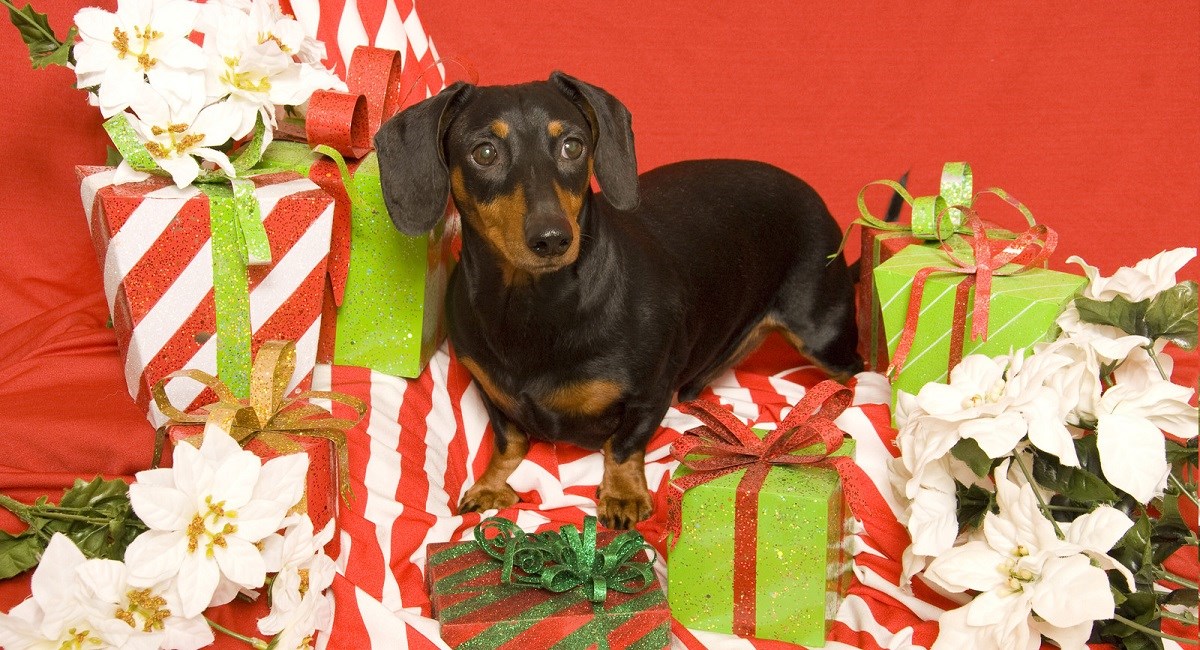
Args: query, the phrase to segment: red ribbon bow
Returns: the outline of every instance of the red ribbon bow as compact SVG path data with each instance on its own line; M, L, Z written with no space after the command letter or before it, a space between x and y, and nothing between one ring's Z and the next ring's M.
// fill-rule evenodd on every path
M829 456L843 445L844 433L832 422L851 405L853 391L837 382L827 380L810 389L776 429L762 439L728 410L718 405L699 400L678 405L681 411L699 418L706 425L689 430L672 444L671 455L695 473L672 480L668 492L668 525L673 544L678 541L681 530L681 510L684 491L738 470L747 470L738 485L735 499L733 596L734 600L733 633L744 636L754 636L756 613L757 535L758 495L768 473L774 465L802 465L830 467L843 476L870 486L869 480L850 458ZM815 453L799 454L795 452L819 444L824 446Z
M1057 233L1045 225L1033 225L1012 240L995 241L987 238L982 221L973 209L954 206L964 211L972 234L963 237L970 245L974 261L970 262L958 256L954 248L945 241L940 244L954 266L925 267L914 275L904 328L891 363L886 371L889 376L900 371L912 347L920 314L925 282L932 273L954 273L967 275L957 288L952 322L948 369L952 370L961 360L963 351L966 311L970 288L975 287L972 315L971 338L986 341L989 327L991 289L993 277L1015 275L1044 264L1057 244ZM998 252L993 254L992 248L995 243L1005 246ZM1011 263L1020 265L1009 269L1002 268ZM1006 200L1016 205L1013 200L1001 195Z

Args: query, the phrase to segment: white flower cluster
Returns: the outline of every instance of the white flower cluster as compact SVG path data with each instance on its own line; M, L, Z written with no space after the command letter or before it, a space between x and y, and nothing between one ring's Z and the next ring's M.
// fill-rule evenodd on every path
M81 9L74 18L82 40L73 47L78 88L96 89L91 97L106 118L124 113L155 162L181 187L191 184L201 171L197 157L233 176L234 171L228 155L218 148L252 134L258 118L265 123L264 144L269 141L275 122L275 107L301 105L316 89L345 89L344 83L319 63L325 58L324 44L307 35L301 23L281 12L276 0L211 0L203 4L189 0L121 0L115 13L92 7ZM118 177L121 182L145 178L123 161Z
M284 456L262 463L253 453L243 450L226 432L210 424L199 449L183 443L174 449L174 467L139 472L129 491L134 512L149 528L128 547L124 562L85 558L68 537L55 534L32 577L32 596L7 614L0 614L0 647L12 649L43 648L195 649L211 644L215 638L202 613L209 607L229 603L241 592L262 588L272 573L270 614L259 621L259 632L276 637L271 647L290 650L310 648L316 631L330 631L333 617L332 596L326 592L334 580L335 564L322 550L333 534L331 525L315 536L310 518L287 514L302 498L308 459L303 453Z
M1171 359L1161 352L1167 341L1131 335L1117 328L1086 323L1073 304L1056 320L1062 334L1054 341L1003 357L969 356L951 371L948 384L929 383L915 395L900 393L896 409L898 457L892 462L891 485L906 506L900 518L913 539L903 558L903 580L907 583L918 571L950 592L981 591L968 605L943 615L937 647L1037 648L1043 634L1066 648L1082 648L1094 621L1112 617L1113 600L1102 569L1125 569L1104 556L1133 522L1118 511L1104 505L1070 524L1066 540L1056 539L1052 523L1039 511L1034 492L1016 463L1029 465L1032 449L1056 457L1063 467L1080 467L1074 439L1094 434L1102 471L1108 482L1144 504L1163 493L1169 474L1163 431L1183 439L1197 436L1197 408L1189 404L1194 390L1170 382ZM1197 254L1195 248L1181 248L1158 255L1106 278L1077 258L1089 279L1083 297L1108 301L1119 295L1132 303L1149 299L1176 285L1176 272ZM982 531L959 532L957 485L976 486L996 494L1000 514L988 513ZM1001 461L991 477L981 477L952 449L972 440L991 462ZM1109 385L1101 381L1115 367Z

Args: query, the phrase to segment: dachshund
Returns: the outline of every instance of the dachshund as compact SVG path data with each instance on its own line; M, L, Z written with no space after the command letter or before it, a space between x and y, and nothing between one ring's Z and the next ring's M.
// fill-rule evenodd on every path
M511 507L519 498L506 481L527 453L530 438L604 450L604 472L597 493L599 521L608 528L628 529L649 516L653 508L645 477L645 448L674 401L693 399L712 380L752 351L769 331L776 331L833 377L844 381L864 367L857 350L853 275L838 250L841 231L816 191L797 177L766 163L737 160L697 160L669 164L638 176L631 114L611 93L557 71L544 82L484 87L459 82L390 118L375 136L384 201L396 228L409 235L423 235L437 223L451 198L462 219L462 255L449 281L446 310L453 352L478 384L494 435L494 450L484 472L462 497L460 513Z

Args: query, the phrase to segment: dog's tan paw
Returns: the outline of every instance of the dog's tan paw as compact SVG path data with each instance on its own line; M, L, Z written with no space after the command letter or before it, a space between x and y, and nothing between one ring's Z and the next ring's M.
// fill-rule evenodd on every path
M610 490L602 491L598 496L598 507L597 511L599 522L604 526L611 529L622 530L631 529L639 522L648 518L653 510L652 500L647 492Z
M476 512L481 512L492 509L501 509L514 505L519 501L519 497L513 489L505 483L498 487L476 483L464 495L459 505L459 513Z

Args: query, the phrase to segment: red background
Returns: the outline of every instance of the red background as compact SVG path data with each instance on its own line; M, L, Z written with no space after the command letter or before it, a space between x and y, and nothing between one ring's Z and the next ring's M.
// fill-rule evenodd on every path
M1012 192L1062 235L1054 266L1076 253L1107 273L1167 248L1197 244L1196 210L1200 205L1200 3L1184 2L1137 7L1114 3L1044 2L1005 6L996 3L937 1L896 9L893 3L663 3L630 1L424 2L419 8L425 26L454 74L488 84L542 79L557 68L608 89L632 110L641 168L692 157L741 157L767 160L797 173L817 188L843 225L856 217L855 196L864 183L912 170L911 187L920 194L934 191L943 161L971 161L979 187L997 185ZM0 74L6 83L0 139L8 161L0 180L0 410L0 490L23 500L57 492L76 476L129 474L148 465L153 431L127 397L102 294L101 276L84 221L73 165L103 163L105 143L99 117L64 68L32 71L15 30L0 25ZM36 4L62 36L80 2L42 0ZM383 4L362 0L367 31L374 34ZM0 609L7 610L21 594L0 590ZM1200 277L1194 262L1182 276Z

